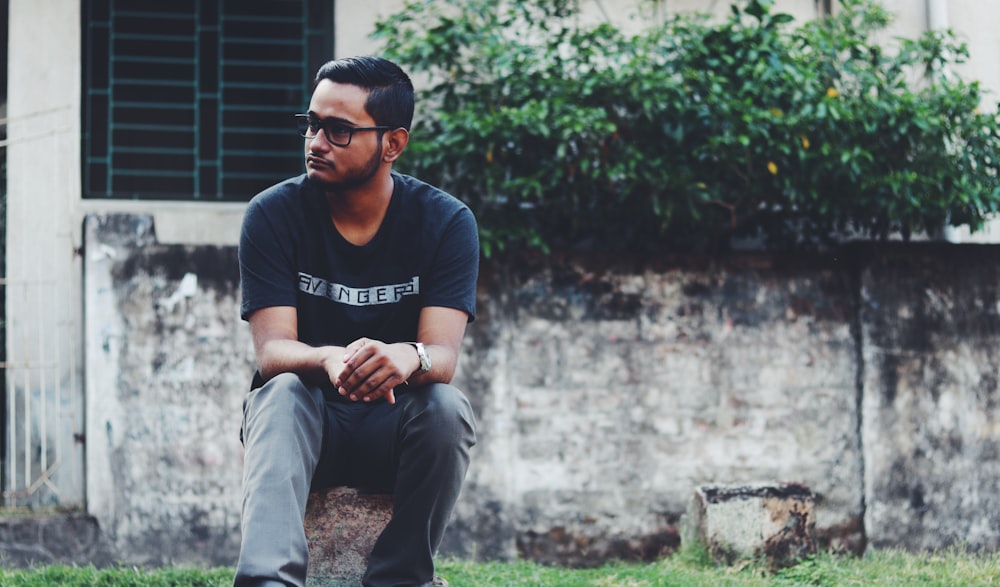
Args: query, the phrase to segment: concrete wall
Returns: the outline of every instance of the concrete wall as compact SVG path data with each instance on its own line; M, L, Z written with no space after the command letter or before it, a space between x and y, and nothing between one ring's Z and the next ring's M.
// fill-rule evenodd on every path
M864 441L866 476L866 523L873 546L896 545L912 548L931 548L961 542L995 551L1000 545L1000 274L998 247L941 248L915 255L903 249L876 256L866 264L863 275L860 314L862 328Z
M479 290L479 319L470 325L456 381L471 398L480 421L480 444L443 551L483 559L523 558L565 564L591 564L611 558L649 559L677 547L680 518L697 484L778 480L803 482L818 493L817 526L823 546L860 551L868 544L932 549L961 541L985 550L1000 547L1000 389L1000 309L998 247L914 245L849 248L825 255L734 255L631 258L578 255L531 256L485 263ZM247 326L239 321L235 247L161 245L149 216L108 215L89 218L86 225L86 321L89 474L100 475L105 497L90 508L124 562L233 564L238 543L240 406L253 365Z
M620 257L556 256L491 267L481 281L482 319L473 324L464 369L482 415L482 442L458 526L481 538L461 537L453 543L464 555L519 556L548 562L579 563L616 556L645 557L676 546L679 518L697 485L775 479L804 481L823 497L819 526L837 546L860 547L863 510L862 460L857 434L857 354L852 330L854 301L851 265L827 258L778 258L766 257L625 259ZM495 508L496 515L484 515L484 508Z
M239 545L239 515L242 448L238 437L242 400L253 371L252 344L247 326L238 318L239 278L234 247L165 245L158 243L150 216L120 214L88 217L85 226L85 346L86 356L88 513L96 518L116 557L132 564L161 565L175 562L202 565L234 564Z

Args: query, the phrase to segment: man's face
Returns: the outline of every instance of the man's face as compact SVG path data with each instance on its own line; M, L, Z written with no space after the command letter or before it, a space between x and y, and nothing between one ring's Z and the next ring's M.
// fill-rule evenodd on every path
M378 171L382 157L382 131L363 131L354 133L348 146L342 147L328 142L325 132L319 131L313 139L305 139L305 160L308 178L328 191L337 191L358 188L371 180ZM357 86L322 80L317 86L310 101L309 114L326 123L334 122L349 127L367 127L377 125L364 108L369 91Z

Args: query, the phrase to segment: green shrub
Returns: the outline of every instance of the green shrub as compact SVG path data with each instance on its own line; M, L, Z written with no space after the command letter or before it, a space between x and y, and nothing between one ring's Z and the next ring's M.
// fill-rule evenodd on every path
M888 52L873 39L890 22L887 12L871 0L844 0L836 16L795 26L792 16L771 12L772 0L752 0L733 6L728 20L714 23L699 17L675 17L631 37L609 23L583 27L572 0L410 0L402 11L379 22L374 36L384 44L386 56L407 67L425 90L403 169L441 186L469 203L478 216L485 253L521 247L584 247L611 250L724 247L738 236L762 237L777 245L829 242L846 233L883 238L892 233L934 232L949 224L978 228L999 203L1000 118L979 111L980 87L957 78L948 68L968 57L965 49L950 33L929 33Z

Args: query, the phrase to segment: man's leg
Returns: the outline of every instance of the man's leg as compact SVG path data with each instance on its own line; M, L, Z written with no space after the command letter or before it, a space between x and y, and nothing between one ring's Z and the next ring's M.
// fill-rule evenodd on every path
M375 544L363 582L364 587L413 587L429 584L433 577L433 560L463 483L469 462L469 450L475 443L475 418L469 402L459 390L451 385L435 384L410 390L398 395L396 406L378 405L360 426L358 454L395 465L393 492L393 517ZM375 446L383 446L381 454L364 452Z
M244 465L241 550L235 580L236 587L263 586L304 586L308 554L303 522L311 481L321 454L324 425L323 393L319 388L306 386L297 375L282 373L249 394L244 403L243 439L244 445Z

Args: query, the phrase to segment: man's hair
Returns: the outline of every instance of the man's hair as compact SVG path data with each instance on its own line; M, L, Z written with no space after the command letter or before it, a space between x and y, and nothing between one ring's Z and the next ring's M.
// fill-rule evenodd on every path
M313 89L324 79L334 82L353 85L366 89L369 93L365 106L366 111L374 120L376 125L410 129L414 110L414 88L408 75L396 64L383 58L368 56L344 58L330 61L321 66L316 75Z

